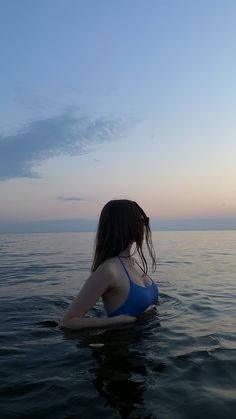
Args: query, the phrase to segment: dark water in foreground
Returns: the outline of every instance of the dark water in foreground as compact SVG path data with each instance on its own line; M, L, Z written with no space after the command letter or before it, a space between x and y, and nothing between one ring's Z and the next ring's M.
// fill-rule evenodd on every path
M89 273L93 244L93 233L29 235L0 235L0 312L1 316L0 357L0 418L146 418L169 419L219 418L232 419L236 416L236 232L168 232L154 233L154 241L159 257L158 272L152 276L160 288L161 296L156 315L134 325L104 330L83 331L65 335L57 327L57 323L65 309ZM98 304L89 315L103 315L102 305Z

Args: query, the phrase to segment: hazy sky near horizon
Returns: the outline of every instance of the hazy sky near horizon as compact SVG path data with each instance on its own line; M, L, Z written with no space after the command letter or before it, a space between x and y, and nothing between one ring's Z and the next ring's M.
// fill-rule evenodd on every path
M232 0L44 0L38 2L30 0L0 0L1 11L0 19L1 66L0 91L0 222L57 219L96 218L105 202L114 198L126 198L138 201L150 216L159 219L167 218L236 217L236 47L236 2Z

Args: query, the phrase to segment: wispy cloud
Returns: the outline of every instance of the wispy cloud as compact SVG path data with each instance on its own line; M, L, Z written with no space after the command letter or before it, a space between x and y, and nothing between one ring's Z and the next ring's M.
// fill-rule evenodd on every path
M6 180L11 178L24 177L32 178L39 177L34 168L41 161L61 154L74 155L78 155L87 153L92 145L119 138L126 125L125 121L121 119L117 119L111 116L92 119L86 114L79 115L72 111L67 111L62 114L44 119L33 121L15 134L11 135L0 134L0 180Z
M73 196L69 197L59 196L58 195L57 200L65 201L63 202L79 201L83 201L86 199L82 197L75 197Z

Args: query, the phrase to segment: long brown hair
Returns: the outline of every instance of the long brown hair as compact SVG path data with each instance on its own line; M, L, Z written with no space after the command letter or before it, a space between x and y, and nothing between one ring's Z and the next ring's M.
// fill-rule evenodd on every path
M141 207L134 201L124 199L119 200L110 200L103 208L99 220L95 244L95 253L91 271L95 271L101 263L108 259L116 256L123 251L133 242L136 244L137 251L142 262L144 272L147 273L148 267L142 248L144 237L149 254L152 260L152 270L155 271L156 267L155 251L154 250L151 237L151 232L149 224L149 219Z

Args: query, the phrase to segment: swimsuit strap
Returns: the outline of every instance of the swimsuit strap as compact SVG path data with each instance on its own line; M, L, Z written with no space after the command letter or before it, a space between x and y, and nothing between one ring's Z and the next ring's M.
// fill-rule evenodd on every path
M125 262L123 262L121 257L117 256L123 267L127 275L130 282L132 282L131 278L127 269L124 263Z
M138 262L135 260L135 262L139 267L142 271L143 272L145 273L144 269L140 266Z
M146 273L145 272L142 266L140 266L140 265L135 259L135 262L146 276L151 279L152 283L153 282L152 278Z

